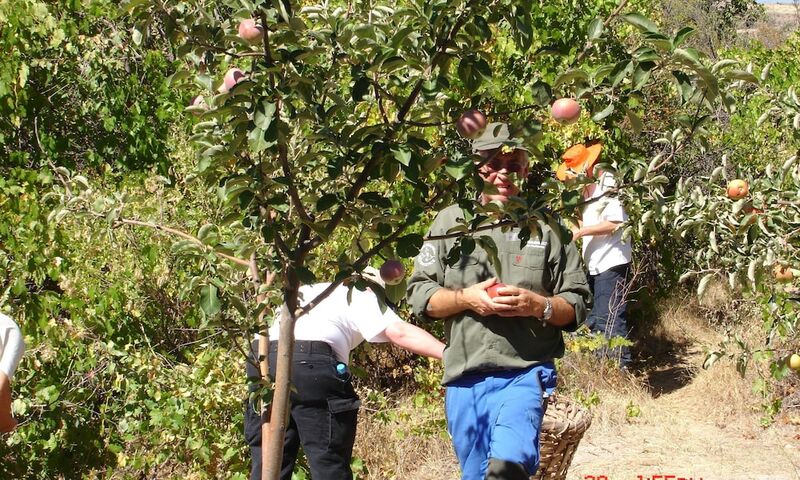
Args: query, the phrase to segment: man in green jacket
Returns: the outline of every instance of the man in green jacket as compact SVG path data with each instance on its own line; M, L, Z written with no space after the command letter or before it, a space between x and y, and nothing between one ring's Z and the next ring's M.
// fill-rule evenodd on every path
M444 319L447 344L444 354L447 422L464 480L496 479L525 480L537 470L539 461L538 438L542 420L544 396L555 388L556 374L553 360L565 353L561 330L573 330L584 320L591 295L576 246L571 242L563 243L558 234L540 222L541 235L521 243L517 227L504 232L499 228L479 233L492 236L497 249L498 265L491 263L487 252L477 245L470 255L462 255L453 267L448 265L447 258L456 238L436 238L445 234L463 218L462 210L455 204L439 212L417 257L408 288L408 296L415 314L422 318ZM520 192L513 178L526 179L528 171L528 153L519 140L510 137L507 124L489 124L484 133L473 142L473 151L482 157L479 174L493 189L480 195L484 204L493 201L504 203ZM499 282L506 284L495 292L486 290Z

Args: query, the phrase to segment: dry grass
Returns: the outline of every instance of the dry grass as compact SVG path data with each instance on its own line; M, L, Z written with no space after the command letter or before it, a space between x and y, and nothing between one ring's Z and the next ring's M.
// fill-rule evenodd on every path
M361 411L354 455L362 459L369 470L358 477L371 480L406 479L453 479L459 477L459 470L449 439L443 425L444 419L444 407L442 398L426 398L424 404L420 405L413 394L405 394L395 405L385 406L379 410L370 409L369 405ZM361 394L363 399L369 396Z
M766 430L760 426L762 398L751 390L756 374L751 367L743 379L730 361L722 360L706 371L701 368L706 352L717 346L722 337L718 332L730 327L745 340L759 340L763 334L757 314L746 304L731 298L723 284L709 288L701 303L689 299L690 295L661 302L650 315L637 318L638 328L636 353L639 359L633 374L623 373L588 354L569 353L560 364L560 391L592 403L593 421L576 454L568 480L583 479L588 475L619 479L660 474L709 479L762 480L800 480L800 429L789 421L778 422ZM358 478L375 479L459 479L457 464L446 435L437 435L435 425L444 419L442 398L431 398L415 405L413 392L401 396L395 403L362 413L355 453L369 466L369 473Z

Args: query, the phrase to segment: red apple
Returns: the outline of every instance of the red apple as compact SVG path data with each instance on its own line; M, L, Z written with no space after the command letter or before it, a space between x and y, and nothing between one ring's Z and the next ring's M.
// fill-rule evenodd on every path
M246 19L241 21L238 27L238 36L244 40L253 43L260 41L263 36L264 30L260 25L257 25L254 19Z
M221 93L226 93L238 83L244 79L245 75L243 71L237 68L230 68L226 73L223 80L223 84L219 87L218 91Z
M795 273L788 267L780 264L776 264L773 269L773 274L775 279L779 282L791 282Z
M727 197L733 200L738 200L743 198L747 196L749 192L749 186L747 182L740 179L736 179L729 182L727 186Z
M554 102L551 107L551 114L554 119L560 123L565 124L571 124L578 120L582 109L576 100L569 98L561 98Z
M207 105L203 96L199 95L195 97L191 102L190 107L197 107L192 109L192 115L198 116L202 114L202 110L208 109L208 105Z
M402 281L405 275L405 266L398 260L388 260L380 267L380 276L387 285L397 285Z
M501 288L507 287L504 283L500 283L498 282L487 288L486 291L490 298L494 298L501 295L498 291Z
M481 135L487 126L487 118L482 112L476 109L472 109L462 114L456 122L456 127L459 134L468 139L474 139Z

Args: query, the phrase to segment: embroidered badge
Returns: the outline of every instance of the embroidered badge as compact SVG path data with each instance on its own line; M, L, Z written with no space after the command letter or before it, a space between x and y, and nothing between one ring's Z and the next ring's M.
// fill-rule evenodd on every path
M416 259L417 263L424 267L428 266L433 265L436 260L436 248L430 243L424 243Z

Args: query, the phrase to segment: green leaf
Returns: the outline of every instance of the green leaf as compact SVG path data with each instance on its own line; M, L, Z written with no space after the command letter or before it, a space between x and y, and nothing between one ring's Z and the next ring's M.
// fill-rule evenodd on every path
M423 237L419 234L409 234L398 239L396 248L398 255L404 258L409 258L414 257L418 254L423 242Z
M369 79L364 76L360 77L354 82L352 90L352 99L356 102L360 102L364 100L364 96L368 93L371 83Z
M656 24L643 15L635 12L623 15L623 20L632 25L636 27L642 31L649 32L658 32L658 28Z
M262 130L266 131L270 126L276 111L276 105L273 103L265 99L259 105L255 112L253 120L255 125Z
M633 110L626 108L626 115L631 125L632 131L633 129L634 134L638 135L642 131L643 127L643 123L641 119Z
M501 263L499 259L497 246L492 237L487 235L483 235L476 239L477 244L486 251L489 257L490 261L496 269L498 276L502 276L502 268Z
M395 158L398 162L405 166L409 165L412 156L411 151L402 147L392 150Z
M216 286L212 284L207 284L202 287L200 293L200 306L203 312L208 316L213 316L220 312L221 306L218 296L218 290Z
M702 297L708 287L710 282L716 275L713 273L708 273L701 279L698 285L697 292L698 299Z
M330 208L338 203L338 199L336 195L332 193L327 193L318 199L316 203L316 209L318 212L322 212Z
M718 360L722 357L722 353L714 351L715 352L710 352L706 358L705 359L702 366L703 369L707 369L711 367Z
M219 243L219 230L217 226L213 224L205 224L199 229L198 234L198 239L207 245L214 246Z
M588 80L589 76L587 73L582 70L578 69L573 69L575 70L570 70L558 76L555 81L553 86L558 87L559 85L569 83L576 80Z
M676 34L672 42L675 47L679 47L685 40L695 32L694 28L688 26L679 30Z
M603 32L604 26L603 21L600 17L596 17L591 23L588 30L588 40L593 41L601 37Z
M611 103L604 109L596 113L592 116L592 120L596 122L600 122L607 117L612 114L615 108L613 103Z
M132 33L131 37L134 44L138 46L141 45L142 41L142 36L143 38L141 31L137 28L133 27Z
M397 304L405 299L406 295L407 281L405 277L400 283L394 285L386 284L385 290L386 298L393 303Z
M673 54L677 60L683 61L683 63L687 64L692 67L702 66L702 62L700 60L698 52L694 49L689 48L687 49L676 48Z
M742 80L751 83L756 84L760 83L758 79L754 74L743 70L729 70L724 73L724 77L729 79Z

